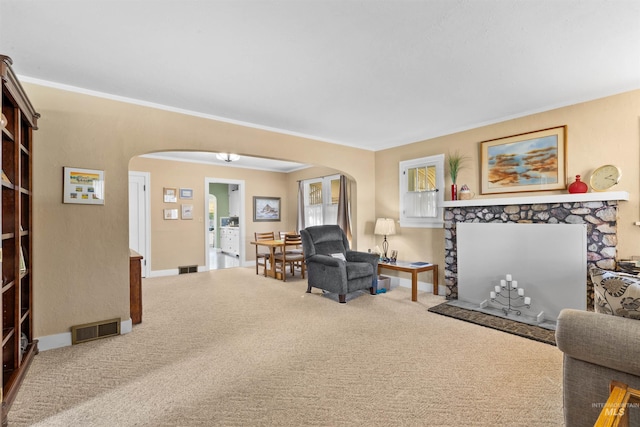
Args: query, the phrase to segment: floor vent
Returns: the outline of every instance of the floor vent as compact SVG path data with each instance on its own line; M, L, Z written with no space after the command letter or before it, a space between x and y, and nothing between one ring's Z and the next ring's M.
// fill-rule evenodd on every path
M71 327L72 337L72 343L73 345L97 339L105 338L111 336L120 335L120 327L121 319L119 318L114 319L73 326Z
M197 265L193 265L189 266L179 266L179 274L196 273L198 269Z

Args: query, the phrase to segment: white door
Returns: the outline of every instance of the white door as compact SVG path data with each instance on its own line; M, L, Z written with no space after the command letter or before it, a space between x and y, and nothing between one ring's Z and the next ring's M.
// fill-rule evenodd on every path
M238 215L239 247L237 248L239 265L243 266L243 261L245 257L245 228L244 214L245 208L245 180L232 180L220 178L213 178L205 177L204 190L204 212L205 218L209 217L209 195L210 184L218 183L222 184L237 185L239 189L235 191L238 193ZM209 242L209 223L204 221L205 240L206 270L215 269L218 267L211 267L215 264L211 262ZM220 249L224 251L224 240L223 235L224 229L217 230ZM216 211L216 215L220 214Z
M142 277L149 277L150 260L148 225L149 200L148 195L148 191L149 173L130 171L129 174L129 247L143 256L142 267Z

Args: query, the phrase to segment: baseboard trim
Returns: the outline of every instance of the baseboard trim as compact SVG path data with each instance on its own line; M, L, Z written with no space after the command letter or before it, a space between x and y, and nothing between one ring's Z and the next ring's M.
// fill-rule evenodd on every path
M151 271L149 277L153 278L154 277L160 277L175 276L179 275L179 269L168 269L166 270L157 270ZM255 261L250 260L248 261L241 261L238 267L244 267L246 268L255 266ZM206 266L200 265L198 267L198 272L205 272L209 271ZM410 288L410 281L409 286Z
M72 337L71 332L62 333L45 336L37 337L38 343L38 351L44 351L59 348L70 346L72 345ZM130 318L121 322L120 329L120 335L132 332L132 321Z
M150 277L160 277L173 276L178 275L179 271L177 268L176 269L160 270L154 270L150 272Z

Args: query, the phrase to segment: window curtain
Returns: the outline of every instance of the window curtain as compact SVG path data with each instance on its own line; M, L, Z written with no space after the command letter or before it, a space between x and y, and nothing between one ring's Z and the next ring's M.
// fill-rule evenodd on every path
M352 238L351 229L350 210L349 201L349 185L350 183L346 176L340 174L340 187L338 204L337 221L337 225L345 232L347 239L351 242Z
M428 190L426 191L421 191L407 192L405 196L405 207L406 209L405 213L406 217L415 217L419 218L426 217L437 217L437 190Z
M304 185L304 181L299 181L298 184L297 212L297 218L296 229L298 232L306 227L305 222L305 216Z

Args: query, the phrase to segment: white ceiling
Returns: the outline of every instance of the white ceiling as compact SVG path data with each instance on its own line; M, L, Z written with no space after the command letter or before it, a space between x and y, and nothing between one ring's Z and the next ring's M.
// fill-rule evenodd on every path
M109 0L0 0L0 52L13 58L15 71L26 81L74 87L204 115L371 150L379 150L579 102L640 88L640 0L493 0L281 1Z

